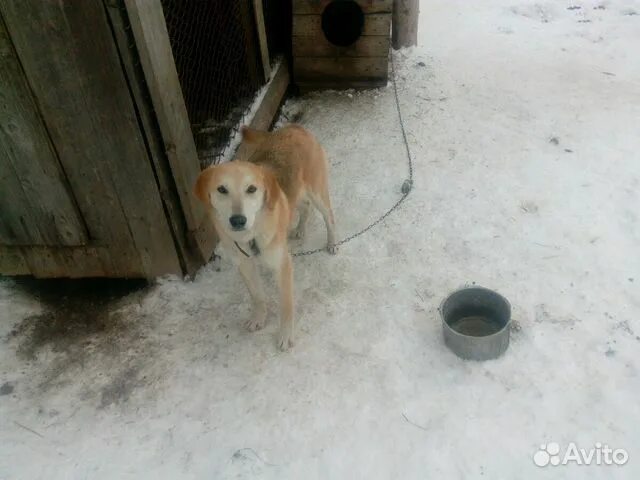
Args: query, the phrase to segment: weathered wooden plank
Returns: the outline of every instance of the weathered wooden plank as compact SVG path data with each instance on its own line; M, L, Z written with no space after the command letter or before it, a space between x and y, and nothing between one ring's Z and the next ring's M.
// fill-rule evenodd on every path
M33 275L40 278L67 277L71 278L94 277L103 277L109 275L111 266L103 263L102 258L110 258L106 247L97 247L87 246L55 248L46 246L21 247L0 245L0 272L6 275ZM123 277L138 278L145 276L145 271L133 269L121 272L119 276Z
M386 79L358 79L350 80L347 82L339 80L331 80L322 79L314 81L310 80L306 81L304 80L296 82L297 89L300 94L304 94L312 91L321 90L325 90L366 89L383 87L388 84Z
M293 38L293 53L294 57L335 57L339 56L354 57L363 57L388 56L390 40L388 36L362 36L352 45L345 47L337 46L331 43L323 36L313 37L299 36Z
M176 69L160 0L125 0L126 8L155 112L158 120L169 162L189 231L198 229L205 215L204 208L193 194L193 186L200 172L200 165L179 80Z
M254 12L256 27L261 55L261 61L263 66L265 82L269 80L271 73L270 59L269 55L263 8L263 0L253 0Z
M326 6L334 0L293 0L293 14L321 14ZM356 0L362 9L364 13L391 13L393 5L393 0Z
M184 274L193 274L204 263L209 259L213 246L205 259L198 248L193 248L187 236L187 227L170 164L164 147L159 125L154 112L151 100L145 81L142 67L138 59L133 36L128 21L128 17L121 2L105 1L109 17L130 88L138 111L143 133L157 180L160 194L175 243L182 268Z
M56 149L94 243L108 248L108 258L101 258L102 264L110 264L113 270L105 273L116 276L124 272L143 272L147 277L181 271L137 121L136 116L101 0L75 0L66 2L49 2L29 1L0 3L0 8Z
M0 209L3 218L0 222L0 243L7 245L81 245L86 243L87 238L84 226L70 194L45 128L38 114L36 105L3 21L0 16Z
M109 15L111 19L121 56L133 95L139 112L144 133L146 137L157 178L160 191L168 216L183 268L183 273L191 275L210 259L217 241L217 237L213 224L208 215L204 215L199 226L193 230L188 230L173 176L166 152L163 147L162 137L158 123L144 79L144 73L140 64L135 57L137 51L133 43L133 38L126 34L130 31L126 14L120 7L118 2L107 2Z
M4 275L10 276L23 275L29 275L31 272L28 265L24 259L19 247L11 247L0 245L0 272Z
M309 58L304 57L300 58L296 58L294 64L294 76L296 83L304 81L323 82L335 82L356 80L365 81L386 81L388 73L388 61L387 57L349 57L327 58L315 57Z
M310 36L315 37L324 36L321 25L321 15L293 15L293 36ZM362 35L367 36L383 35L388 36L390 32L391 18L391 13L387 14L369 14L365 15L365 20Z
M42 237L38 228L29 214L25 213L25 209L29 204L11 163L2 145L0 146L0 244L9 245L15 245L26 244L31 240L32 243L43 243ZM21 221L25 215L29 221Z
M22 255L30 270L38 278L55 278L64 277L68 278L91 277L103 277L109 271L110 265L104 266L101 260L105 255L99 252L105 248L83 247L68 247L58 248L34 246L21 248ZM145 272L136 270L120 272L118 276L125 277L144 277Z
M278 67L256 112L249 125L253 128L261 130L268 130L271 126L280 105L290 83L290 76L288 66L286 59L282 59L278 65Z
M249 123L252 128L260 130L268 130L271 125L290 83L290 77L287 62L283 59L279 64L277 69L274 74L273 78L269 84L261 103L254 116ZM235 158L242 159L248 158L252 149L249 145L243 142L236 153Z

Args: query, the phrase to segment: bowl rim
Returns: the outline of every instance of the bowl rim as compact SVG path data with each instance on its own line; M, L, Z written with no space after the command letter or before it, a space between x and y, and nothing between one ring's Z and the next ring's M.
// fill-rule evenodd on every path
M512 320L512 308L511 304L505 296L494 290L489 288L477 285L468 285L459 288L449 293L441 302L438 308L438 311L444 327L450 332L461 337L471 339L486 339L501 335L504 331L510 327ZM506 304L509 314L507 321L499 330L490 334L481 336L467 335L455 330L447 321L443 312L443 308L446 302L453 296L458 293L469 290L478 290L496 295Z

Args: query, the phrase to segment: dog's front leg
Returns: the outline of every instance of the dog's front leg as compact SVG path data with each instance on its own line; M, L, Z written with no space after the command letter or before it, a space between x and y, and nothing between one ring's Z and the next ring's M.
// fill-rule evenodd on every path
M266 301L260 277L255 262L251 259L245 259L239 263L239 269L242 277L251 295L253 306L252 316L245 323L246 328L250 331L258 330L264 327L267 313Z
M281 320L279 337L278 342L278 347L284 351L293 346L294 325L293 314L293 283L292 260L285 246L278 275L280 294L281 312Z

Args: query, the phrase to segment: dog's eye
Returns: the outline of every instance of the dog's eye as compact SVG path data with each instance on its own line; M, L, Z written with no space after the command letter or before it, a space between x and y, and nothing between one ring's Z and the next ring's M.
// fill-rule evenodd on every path
M219 186L217 189L218 192L222 194L227 194L228 192L228 190L223 186Z
M254 193L258 190L257 189L254 185L250 185L247 189L246 192L250 194Z

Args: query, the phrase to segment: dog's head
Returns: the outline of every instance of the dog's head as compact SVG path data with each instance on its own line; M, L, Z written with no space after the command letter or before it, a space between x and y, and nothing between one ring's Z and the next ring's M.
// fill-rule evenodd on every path
M213 209L220 225L228 231L231 236L237 236L244 232L251 231L257 218L264 208L273 209L278 195L278 185L273 173L267 169L245 161L234 161L207 168L201 172L196 182L195 189L195 194L204 204Z

